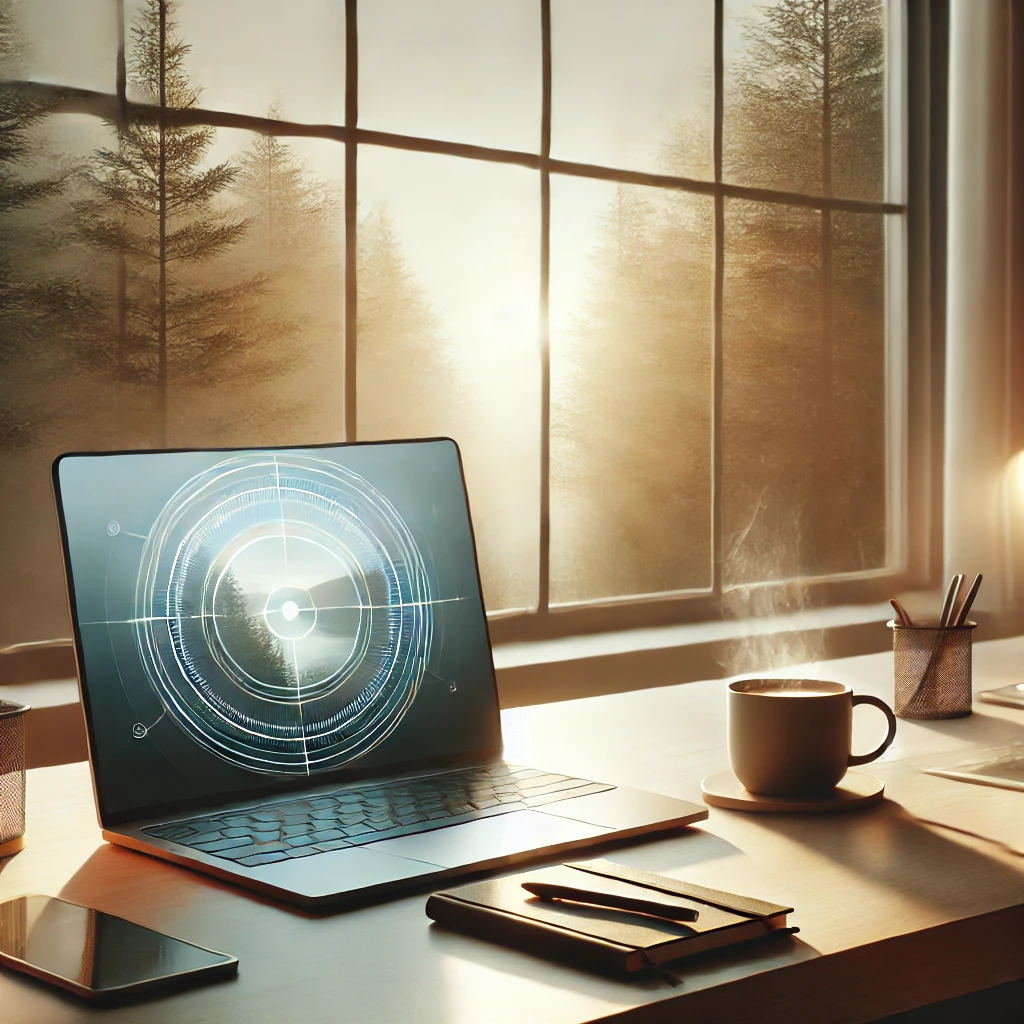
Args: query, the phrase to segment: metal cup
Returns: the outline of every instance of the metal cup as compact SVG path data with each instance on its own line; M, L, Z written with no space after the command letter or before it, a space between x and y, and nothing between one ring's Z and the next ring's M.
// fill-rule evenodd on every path
M891 619L889 625L893 630L894 664L894 711L899 718L938 719L962 717L972 713L972 632L977 623L969 621L959 626L939 626L935 624L904 626Z
M25 713L30 710L28 706L0 700L0 858L12 855L24 848L25 818L25 773L26 765L25 742Z

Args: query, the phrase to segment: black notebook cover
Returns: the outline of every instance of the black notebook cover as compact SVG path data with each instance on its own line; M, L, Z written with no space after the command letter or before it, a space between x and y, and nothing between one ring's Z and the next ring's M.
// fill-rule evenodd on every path
M793 909L691 884L606 861L598 860L557 866L482 882L429 896L425 913L442 925L539 955L577 963L613 973L634 972L689 955L786 930L786 916ZM545 882L695 908L699 915L696 923L673 922L630 912L559 901L545 903L522 888L523 881Z

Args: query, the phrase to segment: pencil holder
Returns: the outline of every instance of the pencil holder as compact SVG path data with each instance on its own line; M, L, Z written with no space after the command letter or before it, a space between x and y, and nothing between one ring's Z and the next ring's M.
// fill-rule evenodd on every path
M25 822L25 725L24 714L30 709L26 706L0 700L0 859L22 850L24 844Z
M977 623L969 621L960 626L904 626L892 619L888 624L893 630L894 668L894 712L899 717L921 719L940 719L962 717L972 713L972 632Z

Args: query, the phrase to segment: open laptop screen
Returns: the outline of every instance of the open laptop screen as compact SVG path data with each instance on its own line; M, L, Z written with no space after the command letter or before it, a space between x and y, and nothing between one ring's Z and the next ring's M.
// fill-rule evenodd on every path
M289 449L70 454L55 461L54 476L98 799L105 823L385 771L393 767L468 758L501 747L493 670L459 454L452 440L432 440Z

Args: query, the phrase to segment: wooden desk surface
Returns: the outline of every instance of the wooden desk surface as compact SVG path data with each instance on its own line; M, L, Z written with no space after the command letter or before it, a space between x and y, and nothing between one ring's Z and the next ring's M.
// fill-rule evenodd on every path
M878 807L838 816L760 816L712 809L708 821L652 841L616 847L605 855L629 864L795 907L800 936L706 956L681 967L679 989L653 978L622 984L431 927L423 912L423 894L329 917L310 917L153 858L109 846L98 835L85 763L30 771L28 847L0 864L0 900L31 891L62 896L240 957L238 980L103 1013L111 1021L221 1022L316 1021L568 1024L587 1020L814 1021L862 1021L1024 976L1024 794L944 780L919 772L939 754L1024 740L1024 712L976 702L973 717L947 722L900 722L897 739L883 759L866 768L885 778L888 800ZM511 760L699 800L701 777L726 767L724 681L710 681L503 712L507 756ZM82 1021L97 1012L71 997L8 972L0 974L0 1019L25 1024ZM1024 637L975 645L976 690L1024 679ZM891 654L837 660L806 674L848 682L858 691L891 698ZM882 716L868 707L856 711L855 749L869 749L883 733Z

